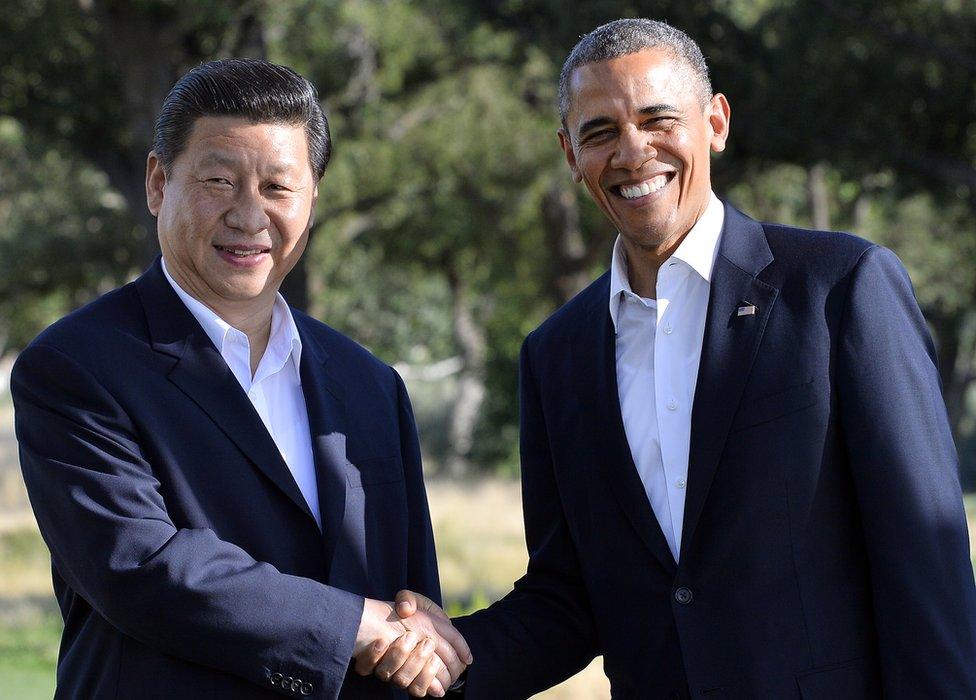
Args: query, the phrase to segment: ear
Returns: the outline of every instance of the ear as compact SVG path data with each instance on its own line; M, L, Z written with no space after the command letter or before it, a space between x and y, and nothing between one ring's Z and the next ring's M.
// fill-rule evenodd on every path
M716 152L724 151L730 128L730 105L723 93L715 93L705 110L705 115L712 132L710 143L712 150Z
M568 133L565 129L561 128L557 132L561 148L564 152L567 162L572 172L575 182L579 183L583 180L579 171L574 153L571 139Z
M162 164L156 155L154 151L150 151L147 159L146 178L145 182L147 206L150 212L153 216L157 217L162 205L166 180L166 175Z
M319 193L318 188L318 182L314 186L313 191L310 210L310 217L308 226L310 230L314 226L317 203Z

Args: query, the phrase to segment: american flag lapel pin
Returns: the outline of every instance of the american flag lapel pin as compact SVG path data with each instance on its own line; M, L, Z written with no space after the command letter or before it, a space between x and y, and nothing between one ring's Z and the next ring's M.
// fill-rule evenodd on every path
M739 306L737 310L737 315L738 317L754 315L759 311L756 306L752 304L746 303L746 304Z

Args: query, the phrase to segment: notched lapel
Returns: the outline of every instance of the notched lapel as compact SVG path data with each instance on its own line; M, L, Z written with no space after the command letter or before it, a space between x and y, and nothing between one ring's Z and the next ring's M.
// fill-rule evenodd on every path
M216 349L206 340L206 346L196 338L187 346L187 351L170 372L169 379L212 418L214 422L263 473L311 518L312 514L294 478L262 421L239 384Z
M645 489L636 468L626 435L620 407L616 375L615 329L609 314L609 285L601 285L602 297L596 299L584 328L595 330L582 346L594 354L580 355L580 369L575 374L579 381L579 393L581 397L592 396L590 401L581 402L598 408L593 414L597 423L594 427L594 436L600 436L605 442L604 448L595 453L602 455L601 466L622 509L643 542L668 572L675 572L677 566L666 539L647 498Z
M347 436L342 387L329 372L328 354L315 338L305 331L303 322L296 318L303 346L301 366L301 380L306 403L318 487L325 559L329 568L328 579L332 584L356 591L368 591L368 570L365 539L365 494L363 490L351 487L353 481L358 482L358 473L348 459L346 448Z
M315 519L298 486L269 433L238 382L203 330L182 303L165 278L158 258L148 271L136 281L136 287L144 308L154 350L172 357L176 360L168 375L169 379L208 415L219 429L298 507L311 518Z
M685 505L681 552L682 559L691 542L725 445L730 426L755 360L765 327L778 295L779 290L756 277L773 259L761 225L727 206L725 229L713 273L691 423L688 487Z

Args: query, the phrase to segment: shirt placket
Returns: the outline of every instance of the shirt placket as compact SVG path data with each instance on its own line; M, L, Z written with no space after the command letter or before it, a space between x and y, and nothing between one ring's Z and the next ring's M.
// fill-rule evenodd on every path
M657 332L655 336L655 381L658 398L658 425L663 471L663 479L667 496L671 534L669 539L674 554L677 559L682 527L685 477L678 448L681 438L687 431L685 417L688 407L684 405L682 388L680 331L673 326L680 313L680 287L685 271L673 261L662 268L659 278Z

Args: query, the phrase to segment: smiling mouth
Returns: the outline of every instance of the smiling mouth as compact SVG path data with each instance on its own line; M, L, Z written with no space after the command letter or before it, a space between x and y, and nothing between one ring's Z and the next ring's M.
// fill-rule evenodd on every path
M632 184L615 186L611 188L614 193L626 200L634 200L655 193L664 187L675 177L673 172L661 174L640 182Z
M270 252L270 248L250 247L239 247L225 246L214 244L213 247L220 251L234 255L234 256L243 258Z

